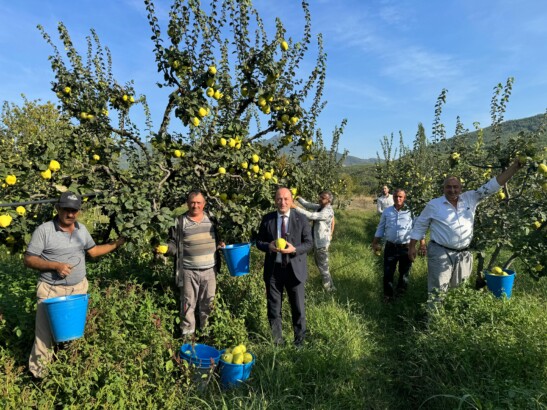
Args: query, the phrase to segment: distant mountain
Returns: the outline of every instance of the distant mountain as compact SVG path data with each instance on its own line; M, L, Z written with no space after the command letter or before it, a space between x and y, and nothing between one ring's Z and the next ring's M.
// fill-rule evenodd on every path
M344 165L345 166L361 165L366 164L372 164L376 163L377 159L378 158L370 158L364 159L349 155L345 158ZM338 157L342 155L338 153L337 153L337 158L340 158Z
M343 165L346 166L358 165L374 163L376 162L376 158L372 158L364 159L349 155L348 155L345 160ZM265 145L270 144L276 146L281 138L280 136L274 136L261 142ZM289 147L283 147L281 150L282 153L289 155L293 155L293 150ZM296 147L296 150L294 152L296 156L300 155L301 151L301 147ZM336 153L336 158L338 159L343 155L340 153Z
M500 137L502 144L506 143L511 137L516 137L521 132L535 132L539 130L545 118L545 114L539 114L534 116L520 119L504 121L501 125L501 132ZM484 141L487 145L493 141L494 137L491 126L483 128ZM477 130L466 134L461 137L467 143L471 144L475 142L477 138ZM547 133L544 133L540 139L540 144L544 146L547 145Z

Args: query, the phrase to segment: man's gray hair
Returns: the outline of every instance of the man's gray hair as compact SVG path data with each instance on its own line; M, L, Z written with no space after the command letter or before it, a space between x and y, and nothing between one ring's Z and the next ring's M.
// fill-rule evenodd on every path
M330 204L331 203L333 202L333 196L332 192L328 190L324 190L318 195L321 196L327 196Z

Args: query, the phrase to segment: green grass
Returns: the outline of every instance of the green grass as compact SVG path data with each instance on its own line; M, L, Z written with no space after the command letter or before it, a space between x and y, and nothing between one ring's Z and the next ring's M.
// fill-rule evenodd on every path
M369 250L378 219L375 214L355 211L338 212L335 237L331 247L330 265L337 293L322 292L320 276L310 256L310 276L306 288L309 337L305 349L296 350L290 345L277 349L269 341L261 263L263 254L253 249L251 274L236 279L224 274L219 276L219 302L211 326L211 334L203 339L219 348L244 340L257 358L251 377L246 384L231 390L222 390L214 376L205 392L197 390L183 364L174 359L182 341L178 338L176 293L172 285L171 264L154 263L144 256L115 254L89 264L90 291L91 299L85 337L58 351L48 379L40 383L32 382L25 367L33 336L35 274L25 269L15 255L0 259L0 405L4 408L46 408L287 409L453 409L547 409L547 280L536 281L524 275L517 275L512 299L496 299L489 293L464 286L450 293L441 309L426 316L426 264L422 258L414 264L408 293L391 304L382 303L382 261ZM292 338L289 308L284 303L284 335L289 342Z

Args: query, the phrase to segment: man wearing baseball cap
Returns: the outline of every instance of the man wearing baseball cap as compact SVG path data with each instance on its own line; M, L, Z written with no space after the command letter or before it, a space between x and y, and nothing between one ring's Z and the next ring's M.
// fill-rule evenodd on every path
M86 252L92 258L104 255L118 248L126 241L121 237L115 241L101 245L96 245L85 226L77 221L82 202L80 196L67 190L60 197L59 202L55 206L57 213L54 219L39 226L34 232L25 254L24 261L25 266L40 271L40 276L37 286L37 307L35 331L35 340L29 360L29 369L35 378L44 378L47 365L52 359L53 337L48 320L45 306L42 302L46 299L62 296L78 294L86 294L88 289L88 282L86 278L85 259Z

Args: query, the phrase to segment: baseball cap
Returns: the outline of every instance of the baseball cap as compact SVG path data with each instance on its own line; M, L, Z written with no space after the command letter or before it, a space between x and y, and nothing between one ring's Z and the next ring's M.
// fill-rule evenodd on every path
M81 206L82 201L80 196L72 192L68 191L67 191L63 193L62 194L59 200L58 205L63 208L67 208L79 210Z

